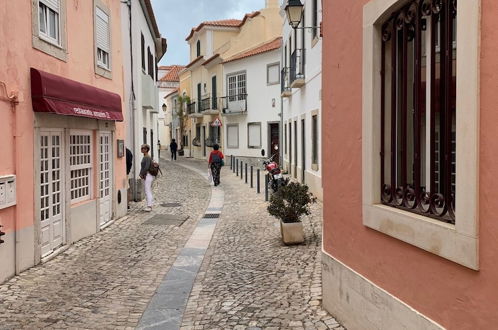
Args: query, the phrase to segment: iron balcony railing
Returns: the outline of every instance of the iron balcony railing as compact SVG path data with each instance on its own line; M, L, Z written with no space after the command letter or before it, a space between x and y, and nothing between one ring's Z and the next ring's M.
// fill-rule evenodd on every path
M295 49L291 56L290 63L290 83L292 84L295 80L300 79L304 79L305 77L305 57L305 53L304 49Z
M219 138L211 137L209 137L205 139L205 145L208 147L212 147L216 144L220 144Z
M196 113L196 102L192 102L194 103L187 104L187 114L192 114Z
M290 77L289 73L290 69L288 67L284 67L281 71L281 93L288 92L292 91L291 90L290 83Z
M247 94L236 94L238 95L234 95L226 96L221 98L222 104L222 110L224 114L228 114L243 113L247 112Z
M201 100L201 111L211 110L210 109L210 97L206 97Z
M200 137L195 137L192 141L192 145L195 146L199 147L201 146L201 142Z

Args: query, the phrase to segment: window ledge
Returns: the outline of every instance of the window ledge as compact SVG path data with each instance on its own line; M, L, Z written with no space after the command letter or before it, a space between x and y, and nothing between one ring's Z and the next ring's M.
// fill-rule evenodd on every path
M368 227L418 247L427 251L475 270L479 270L478 263L478 238L459 233L454 225L448 224L426 217L380 204L363 205L363 224Z

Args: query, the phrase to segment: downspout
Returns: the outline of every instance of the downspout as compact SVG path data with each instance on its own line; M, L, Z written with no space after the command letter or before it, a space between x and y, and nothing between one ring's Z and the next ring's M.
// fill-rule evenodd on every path
M10 103L11 107L11 111L13 115L12 123L12 127L14 142L13 154L14 166L14 175L16 175L16 186L17 184L18 168L18 164L20 164L19 154L16 150L20 150L17 126L17 106L19 103L18 92L12 92L8 95L5 83L0 82L0 100L5 101ZM16 187L16 204L14 214L14 226L13 230L15 237L14 257L15 263L15 273L17 276L20 272L20 253L18 253L20 243L20 239L18 229L18 219L20 219L20 214L19 216L20 208L17 201L19 200L17 197L18 190Z
M129 13L129 32L130 54L130 61L131 83L131 93L129 103L130 101L130 113L132 129L132 139L131 139L133 154L136 150L136 136L135 113L136 109L134 83L134 72L133 49L132 26L132 5L131 0L126 0L128 1L122 2L127 5ZM136 155L133 155L132 169L131 172L133 176L132 181L133 200L137 202L137 193L136 170L136 163L137 159Z

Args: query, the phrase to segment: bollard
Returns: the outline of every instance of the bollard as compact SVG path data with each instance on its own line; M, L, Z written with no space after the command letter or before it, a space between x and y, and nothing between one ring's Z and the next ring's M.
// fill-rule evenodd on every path
M240 178L242 181L243 177L243 163L241 160L240 169Z
M230 156L230 161L231 159L230 164L230 170L234 169L233 168L233 156Z
M247 176L248 170L248 166L246 162L245 167L245 182L247 185L248 181L248 174Z
M250 166L251 177L250 178L250 187L253 188L253 166Z
M237 177L239 174L238 170L239 166L239 160L236 159L236 173Z
M257 192L259 195L260 191L260 169L257 169Z
M269 181L269 176L267 173L265 176L265 201L268 201L269 199L268 185Z

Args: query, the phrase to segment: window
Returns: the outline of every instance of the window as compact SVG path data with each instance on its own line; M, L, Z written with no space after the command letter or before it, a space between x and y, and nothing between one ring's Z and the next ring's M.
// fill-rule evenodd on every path
M145 73L146 69L146 65L145 48L145 41L143 33L141 33L141 55L142 65L142 69Z
M231 124L227 125L227 148L239 148L239 128L238 124L230 125Z
M297 121L294 121L294 163L297 168L298 162L298 134ZM294 177L297 178L297 169L294 173Z
M198 40L196 44L196 55L197 57L201 56L201 47L200 40Z
M261 148L261 123L249 123L248 126L248 148Z
M318 129L318 115L313 115L312 118L312 164L314 165L318 164L318 142L319 144L318 138L319 134Z
M363 146L363 221L364 225L472 269L479 269L478 256L478 169L479 75L480 1L424 0L419 10L413 11L414 1L384 0L372 0L364 6L363 27L363 112L362 116L363 128L362 138ZM394 200L399 201L399 205L391 205ZM465 173L454 178L454 173Z
M228 93L229 101L233 101L244 100L246 99L246 73L244 72L245 73L234 74L227 77L228 85Z
M38 3L39 27L39 35L48 41L56 45L60 45L60 22L59 20L60 4L59 0L39 0Z
M95 11L96 15L95 20L97 59L97 65L102 68L110 70L110 38L109 19L109 15L104 12L101 8L97 7L96 6Z
M91 132L71 132L70 137L70 186L71 202L75 203L86 200L91 199L91 185L92 179L91 175L92 167L92 143Z
M420 12L417 8L417 3L413 1L397 12L383 24L382 52L381 119L381 181L382 203L450 223L455 223L455 206L456 112L456 50L456 34L454 30L457 15L455 1L443 1L441 7L423 6ZM426 48L425 55L423 55L422 48Z
M154 58L151 52L150 47L147 47L148 61L148 74L153 80L154 78Z
M287 132L287 124L285 124L284 127L284 150L285 154L288 154L287 145L287 141L288 137Z
M275 64L271 64L267 65L267 84L270 85L276 84L280 83L280 75L279 77L280 71L280 64L278 63L273 63Z
M313 26L312 33L312 38L314 39L318 37L318 0L312 0L312 28Z

